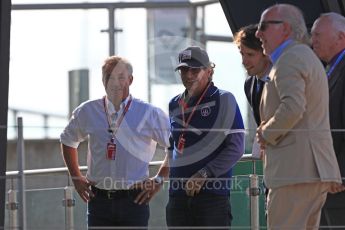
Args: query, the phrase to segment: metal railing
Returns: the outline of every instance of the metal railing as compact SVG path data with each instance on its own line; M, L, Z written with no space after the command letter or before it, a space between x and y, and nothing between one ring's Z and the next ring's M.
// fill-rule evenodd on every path
M17 190L14 189L12 184L7 194L7 203L6 207L8 212L8 229L26 229L25 198L19 199L21 197L25 197L25 190L24 186ZM249 176L249 183L248 194L250 198L250 230L260 230L259 215L259 197L260 193L259 182L259 176L254 173ZM76 203L74 187L68 184L64 189L64 197L62 198L62 204L64 208L65 216L65 229L70 230L75 229L75 207ZM11 184L17 179L21 184L26 176L35 176L51 174L62 173L68 174L68 169L65 167L60 167L58 168L28 170L24 170L21 174L19 171L9 171L5 174L7 179L11 179ZM244 156L240 161L251 161L254 166L256 160L249 156ZM150 162L150 166L159 166L163 161L154 161ZM87 166L80 166L81 171L87 171Z
M26 216L26 201L25 190L26 192L25 177L32 175L43 175L61 173L68 175L68 169L65 167L42 169L24 170L25 154L23 132L23 125L22 118L18 117L18 139L17 144L18 166L18 171L10 171L6 172L6 179L11 179L11 185L7 195L7 207L9 222L8 220L9 229L27 229ZM259 182L259 177L256 173L256 165L257 158L254 158L250 155L244 155L240 161L243 162L252 162L252 174L249 175L249 183L248 194L250 197L250 230L256 230L260 229L259 216L259 197L260 193ZM65 229L70 230L75 229L74 209L76 204L74 196L75 191L73 186L71 186L68 179L67 185L64 189L64 196L62 204L63 204L65 215ZM161 165L163 161L150 161L150 167ZM87 166L80 166L80 171L87 171ZM17 179L17 191L14 187L14 180Z
M11 187L8 191L7 196L7 203L8 219L9 229L26 229L22 223L25 223L25 205L24 203L21 205L18 198L24 194L25 194L25 189L22 191L14 189L12 184ZM259 197L260 193L259 182L259 176L254 173L249 176L249 183L248 194L250 198L250 230L256 230L260 229L259 216ZM65 214L65 230L75 229L75 209L76 203L74 186L68 185L64 189L64 197L61 198ZM60 167L58 168L42 169L28 170L24 170L22 175L17 171L10 171L6 173L6 177L12 181L21 177L30 176L35 176L51 174L62 173L68 174L68 169L65 167ZM251 157L246 156L240 161L251 161L254 166L256 159L252 159ZM150 166L159 166L163 161L154 161L150 162ZM88 167L84 166L80 166L81 171L86 171ZM24 216L19 214L24 211ZM22 202L26 202L24 198Z
M18 117L23 114L32 115L43 119L43 127L42 125L43 133L43 138L48 138L49 136L49 120L52 119L57 119L66 120L67 123L68 118L67 114L65 115L53 113L50 113L38 111L26 109L13 108L9 108L8 111L8 118L9 116L12 120L14 124L15 123ZM14 128L18 128L16 127L14 126Z
M147 1L141 2L116 2L94 3L60 3L50 4L52 3L44 4L12 4L12 10L55 10L78 9L104 9L108 10L109 26L104 32L108 32L109 52L109 56L116 54L115 39L115 34L122 29L115 28L114 17L115 13L113 12L117 9L131 9L135 8L150 9L175 8L188 8L192 9L198 7L204 7L211 4L219 4L219 0L209 0L197 2L181 1L183 2L174 1L170 1L157 1L151 2ZM230 41L231 37L227 37L217 36L214 37L205 35L204 39L213 39L211 38L220 39L223 41ZM191 26L192 35L191 38L195 40L196 26L195 21Z

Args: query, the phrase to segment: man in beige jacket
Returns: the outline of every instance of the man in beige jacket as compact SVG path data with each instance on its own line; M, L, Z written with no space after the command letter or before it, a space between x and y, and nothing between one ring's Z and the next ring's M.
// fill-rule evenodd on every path
M297 7L286 4L277 4L265 10L262 15L256 34L263 44L264 53L270 56L273 66L269 75L270 81L265 84L260 105L260 114L262 122L257 131L257 136L261 149L265 150L264 163L264 176L265 182L270 191L268 197L268 229L315 229L319 227L320 212L326 198L327 192L337 192L342 190L339 169L333 148L329 122L328 95L327 77L320 61L309 47L307 31L302 13Z

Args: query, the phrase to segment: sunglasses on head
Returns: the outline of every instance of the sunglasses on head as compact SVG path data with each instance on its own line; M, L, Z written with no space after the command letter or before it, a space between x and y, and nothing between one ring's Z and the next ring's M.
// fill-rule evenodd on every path
M258 26L258 30L263 32L264 31L266 30L269 24L279 24L284 23L284 21L276 20L267 20L269 21L264 21L260 22Z

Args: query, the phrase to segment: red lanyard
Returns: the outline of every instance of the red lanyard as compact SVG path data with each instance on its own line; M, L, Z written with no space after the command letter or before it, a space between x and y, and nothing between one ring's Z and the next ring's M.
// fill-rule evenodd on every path
M181 99L180 100L181 109L182 113L183 129L182 133L184 133L185 130L188 126L190 122L192 117L194 114L196 110L196 109L204 97L208 89L211 84L212 83L209 83L198 100L196 104L192 109L192 111L188 117L186 122L185 117L185 109L188 109L188 105Z
M204 97L208 89L211 84L211 81L207 86L198 100L195 106L193 107L191 112L187 119L187 122L185 119L185 115L184 113L186 108L187 110L188 106L185 102L184 102L182 98L180 99L179 103L181 106L182 116L183 124L183 128L178 140L177 149L180 154L184 153L183 152L186 141L186 140L184 136L185 130L188 126L194 113L195 113L196 109Z
M108 125L109 129L108 129L111 133L113 138L114 138L116 133L117 133L119 126L120 126L123 119L127 112L132 101L132 97L130 96L129 100L126 105L121 115L117 121L115 125L115 127L113 131L111 128L111 117L109 117L108 110L106 102L106 96L103 97L103 102L105 111L107 118Z

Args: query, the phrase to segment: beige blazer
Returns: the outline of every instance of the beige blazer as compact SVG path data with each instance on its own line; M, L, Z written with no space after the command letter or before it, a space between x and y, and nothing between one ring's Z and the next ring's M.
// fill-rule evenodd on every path
M320 181L332 181L341 182L339 169L333 148L329 122L329 99L327 78L325 72L321 63L310 48L306 45L293 42L287 46L273 67L269 75L271 80L265 85L262 96L260 107L260 113L262 120L266 124L262 125L263 136L268 143L264 160L264 179L267 187L271 188L300 183Z

